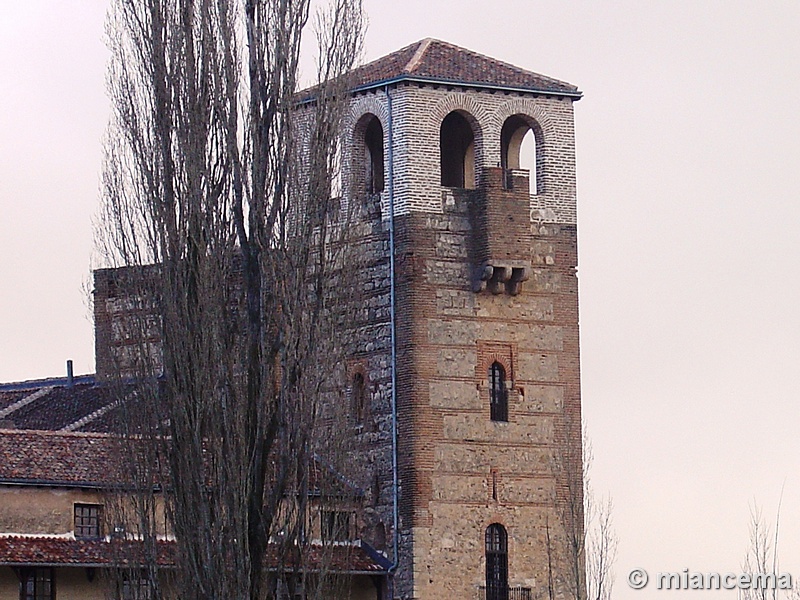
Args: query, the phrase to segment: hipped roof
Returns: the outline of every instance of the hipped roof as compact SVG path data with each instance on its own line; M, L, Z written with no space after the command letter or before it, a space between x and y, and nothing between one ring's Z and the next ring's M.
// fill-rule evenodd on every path
M355 69L352 73L352 85L355 90L368 88L404 80L438 83L463 84L483 87L546 93L580 98L581 94L576 86L563 81L548 77L437 39L426 38Z

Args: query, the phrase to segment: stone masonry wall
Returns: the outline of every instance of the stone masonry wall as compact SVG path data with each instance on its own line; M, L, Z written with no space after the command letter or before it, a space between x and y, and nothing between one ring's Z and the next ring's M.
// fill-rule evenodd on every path
M569 99L410 84L391 88L391 120L385 90L355 96L345 134L345 152L358 153L360 141L347 133L367 112L379 118L383 127L387 188L380 197L380 222L372 220L365 238L365 264L369 264L371 299L383 308L388 301L389 158L393 158L396 243L396 281L400 511L400 562L395 578L394 598L428 600L447 597L474 598L485 581L484 533L489 524L502 523L509 535L509 585L532 588L534 598L547 597L548 529L552 538L550 552L558 560L556 580L566 571L567 550L558 523L565 502L583 503L579 487L571 499L558 470L579 465L581 452L575 173L572 104ZM374 520L391 525L391 420L388 321L361 324L361 348L354 356L372 382L371 405L374 432L358 434L362 445L356 458L364 465L363 482L373 481ZM500 131L506 118L519 113L540 128L538 194L529 197L529 228L504 235L497 197L500 185L486 175L500 164ZM439 125L451 110L463 111L475 134L476 190L459 190L440 186ZM501 248L504 256L526 266L528 277L517 296L472 291L476 242L483 248ZM488 368L497 359L506 367L509 391L509 422L492 422L489 410ZM476 231L475 207L482 204L494 231ZM513 198L519 198L526 174L515 172ZM390 120L394 142L392 157L387 150ZM391 529L386 527L387 547L391 544Z
M532 226L532 276L518 296L475 293L468 288L469 264L465 259L468 234L465 206L459 206L451 213L440 216L413 214L402 218L398 248L402 266L398 284L400 473L403 489L401 500L401 526L411 546L398 574L399 598L473 597L485 574L483 535L488 524L501 523L509 533L509 582L542 591L547 584L545 523L555 528L559 515L555 467L564 456L580 456L580 403L577 318L577 283L574 272L574 228L566 225ZM488 368L495 359L503 362L509 377L509 422L491 422L489 410ZM460 259L452 257L454 248L463 248ZM461 242L452 239L460 227Z

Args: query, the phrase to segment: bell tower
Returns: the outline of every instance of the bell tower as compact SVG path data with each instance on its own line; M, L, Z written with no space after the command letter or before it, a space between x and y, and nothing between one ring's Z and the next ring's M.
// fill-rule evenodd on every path
M366 206L361 231L369 283L363 320L355 320L362 341L352 360L353 386L367 391L365 425L356 432L370 507L365 517L364 539L381 547L396 564L391 592L394 598L432 600L450 597L496 600L548 597L548 587L559 597L582 583L581 557L571 556L571 540L582 535L581 423L578 308L575 159L572 104L582 96L576 87L437 40L425 39L358 69L345 134L346 196ZM535 145L534 169L521 170L520 149L524 136L532 134Z

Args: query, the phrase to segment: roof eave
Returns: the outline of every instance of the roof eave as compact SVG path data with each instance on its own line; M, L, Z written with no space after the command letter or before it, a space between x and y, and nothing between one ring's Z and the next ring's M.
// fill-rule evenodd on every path
M0 478L0 485L5 486L42 487L73 488L91 489L95 490L108 489L111 484L104 484L96 482L82 481L64 481L40 479L16 478Z
M0 486L36 487L55 488L85 489L98 490L116 490L131 491L143 488L131 484L127 484L110 482L74 481L68 481L41 479L25 478L0 478ZM153 486L152 491L157 492L162 492L162 487L157 484Z
M487 82L470 82L434 77L430 77L407 74L403 74L390 78L367 83L351 89L351 93L356 93L384 87L402 82L433 84L493 90L507 92L533 94L565 97L577 100L583 98L583 93L577 89L573 91L565 90L544 89L501 85Z
M463 87L478 89L484 89L512 93L519 93L570 98L574 101L578 101L584 96L580 90L560 90L507 86L483 82L469 82L433 77L429 77L406 74L401 75L375 81L353 87L349 90L349 94L355 94L376 89L382 88L404 82L415 83L421 83L427 85L439 85ZM297 101L296 105L301 106L315 102L317 97L312 94Z
M145 562L132 564L121 562L105 562L101 563L93 562L64 562L44 561L40 562L28 561L0 561L0 566L9 567L41 567L64 568L94 568L107 569L123 567L124 568L142 568L149 565ZM158 563L159 569L175 569L176 565L169 563Z
M284 572L296 572L299 570L308 573L312 573L333 572L338 574L353 575L386 575L390 572L386 569L381 568L371 569L338 569L334 567L328 567L324 568L318 567L313 568L305 567L290 567L270 566L265 569L269 573Z
M68 377L54 377L52 378L45 378L29 380L17 382L0 383L0 391L25 391L29 390L34 391L46 387L66 387L70 382ZM87 384L92 384L97 383L95 374L86 374L73 376L72 381L72 385Z

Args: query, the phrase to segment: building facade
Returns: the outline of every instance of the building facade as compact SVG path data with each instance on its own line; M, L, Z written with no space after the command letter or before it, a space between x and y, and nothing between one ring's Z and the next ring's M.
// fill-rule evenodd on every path
M367 422L360 432L364 489L374 489L371 536L397 541L396 554L395 597L425 599L448 597L527 598L568 597L583 586L581 559L570 550L570 539L582 539L582 499L575 158L572 103L581 97L576 87L428 38L363 67L356 74L356 87L344 133L346 176L350 200L364 205L363 275L370 293L360 317L362 345L352 358L352 388L368 388ZM520 169L520 145L531 131L536 155L529 170Z
M353 227L358 250L354 274L362 293L351 323L357 340L347 364L355 440L349 477L364 492L355 535L387 559L376 568L387 576L368 593L380 598L428 600L450 597L494 600L577 597L583 587L582 546L582 462L576 218L576 187L573 103L582 97L576 87L437 40L425 39L357 69L342 134L342 199L358 217ZM98 382L111 373L113 359L143 342L119 336L130 309L113 270L95 273L95 305ZM73 430L91 430L93 422L107 426L110 405L72 419ZM520 150L526 135L536 149L526 170ZM0 408L0 415L14 426L15 411ZM313 110L313 97L307 97L298 110Z

